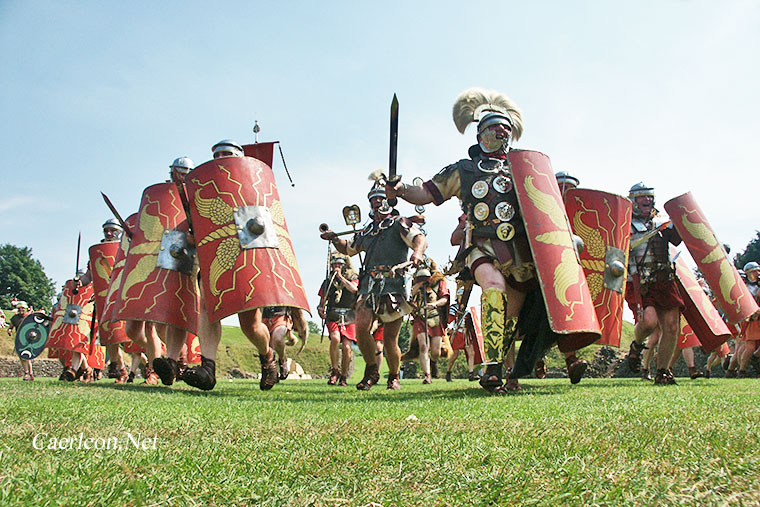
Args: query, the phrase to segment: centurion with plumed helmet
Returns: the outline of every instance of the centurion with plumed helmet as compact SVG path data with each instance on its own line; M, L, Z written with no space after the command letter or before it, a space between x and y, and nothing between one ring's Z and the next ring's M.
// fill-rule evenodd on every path
M528 338L521 348L514 374L520 376L532 370L532 362L541 351L556 341L566 356L572 382L578 382L587 365L572 352L598 339L600 330L585 277L577 256L559 188L547 156L539 152L511 149L511 143L518 140L523 132L522 112L508 96L495 91L473 88L465 91L456 99L452 116L458 131L463 134L469 124L476 123L478 143L469 149L469 157L448 166L422 185L390 184L386 189L390 198L398 196L414 204L434 203L438 205L455 196L459 198L466 217L464 258L482 289L482 323L487 369L480 383L488 391L505 392L501 382L503 356L511 347L518 333L518 317L525 302L537 313L520 324L519 333ZM535 326L536 321L548 322L549 326Z

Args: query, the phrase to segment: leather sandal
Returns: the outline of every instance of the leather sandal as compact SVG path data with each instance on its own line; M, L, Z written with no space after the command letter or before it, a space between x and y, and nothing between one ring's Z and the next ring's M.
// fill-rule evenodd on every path
M189 385L204 390L212 390L215 386L216 382L215 371L215 361L201 356L201 364L187 369L183 376L184 381Z
M173 384L176 377L178 377L179 369L178 361L168 357L165 358L161 357L153 359L153 368L163 384L168 386Z
M375 363L375 365L369 365L365 366L365 371L363 379L355 386L359 390L369 390L373 386L379 382L379 372L378 367Z
M279 376L278 365L275 359L275 354L271 347L266 355L259 355L262 370L261 374L260 385L260 390L269 390L273 388L275 384L279 382Z

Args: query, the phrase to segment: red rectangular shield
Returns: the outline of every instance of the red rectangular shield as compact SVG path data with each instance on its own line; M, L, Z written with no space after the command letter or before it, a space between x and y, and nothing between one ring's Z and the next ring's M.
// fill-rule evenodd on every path
M717 238L707 219L690 192L665 202L664 207L685 244L714 294L717 304L723 311L730 323L739 323L760 309L730 260L722 244Z

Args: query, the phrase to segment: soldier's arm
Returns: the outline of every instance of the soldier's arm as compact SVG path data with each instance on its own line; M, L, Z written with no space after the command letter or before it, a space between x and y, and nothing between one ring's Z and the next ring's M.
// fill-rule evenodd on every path
M460 189L459 168L459 162L444 168L431 179L418 186L404 184L400 182L393 186L386 184L386 194L388 198L399 197L415 205L424 205L432 202L437 206L454 196L459 194Z
M424 186L418 185L408 185L399 181L395 186L390 185L386 185L386 195L388 199L396 197L400 198L412 204L419 205L424 205L433 202L433 196Z
M423 262L424 258L424 253L427 247L427 243L425 235L420 233L413 237L412 241L413 247L413 251L410 257L410 259L415 266L419 266Z
M343 285L349 292L354 293L358 292L358 280L350 280L344 277L342 273L338 272L336 276Z

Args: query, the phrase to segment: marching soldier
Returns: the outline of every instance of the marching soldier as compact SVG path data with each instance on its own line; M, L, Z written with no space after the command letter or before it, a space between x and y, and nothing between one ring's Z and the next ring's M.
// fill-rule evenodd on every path
M128 371L125 367L121 350L120 344L129 342L123 322L110 322L103 319L107 293L109 287L117 253L119 249L123 228L116 219L110 218L102 225L104 238L100 242L89 249L90 259L86 273L79 280L79 287L94 283L96 310L95 314L98 322L98 336L101 345L105 347L109 357L108 377L116 379L117 384L125 382L128 376Z
M18 332L22 322L29 313L29 305L24 301L18 301L16 305L16 311L11 317L10 322L10 326L8 329L8 334L12 336L14 332ZM32 362L32 360L20 358L24 374L23 380L28 381L34 381Z
M268 307L289 307L299 333L307 334L302 311L308 311L308 306L271 168L267 162L246 155L243 147L231 140L223 140L212 147L213 159L194 169L187 177L187 196L193 224L193 241L197 247L200 272L201 299L198 336L201 350L201 365L188 369L183 377L186 383L203 390L212 390L216 384L215 361L222 330L220 319L237 313L242 332L257 349L262 370L260 389L269 390L278 382L280 374L274 350L270 346L270 333L263 319L262 309ZM263 143L248 146L255 148Z
M417 269L412 280L411 299L413 321L412 326L412 336L418 343L420 365L424 375L423 384L432 384L431 367L431 360L436 361L440 358L442 341L445 330L449 301L449 293L444 275L438 270L431 258L429 267L424 265Z
M339 252L352 256L364 251L366 256L359 278L358 300L356 307L356 324L359 346L366 364L363 379L355 386L360 390L368 390L379 381L379 365L377 361L375 341L370 331L374 320L378 318L383 324L383 341L389 372L387 389L400 389L399 372L401 353L398 344L398 337L403 319L411 310L406 300L404 274L400 267L407 263L408 251L413 250L408 262L415 266L421 265L427 244L424 234L409 220L393 213L386 199L386 191L376 183L369 192L368 197L372 211L372 222L364 229L354 235L351 241L342 240L331 230L322 233L320 237L330 241Z
M198 300L197 281L193 275L194 251L188 240L189 225L180 195L181 177L193 167L192 160L180 156L170 167L171 180L149 186L143 192L115 305L114 316L115 320L126 320L126 333L133 342L144 349L148 359L145 382L150 385L158 384L159 374L153 369L156 363L161 367L161 380L166 385L171 385L178 373L167 359L154 363L161 355L160 333L166 341L170 359L177 358L188 333L198 334Z
M747 371L747 366L751 359L757 360L754 354L758 349L757 345L760 340L760 316L756 314L750 317L741 323L741 338L743 345L741 356L738 361L739 365L738 377L745 378L750 376ZM760 303L760 265L756 262L747 262L743 269L746 276L746 285L753 297Z
M197 333L197 316L195 321L191 321L196 327L175 325L171 323L158 324L157 329L158 334L162 336L166 345L166 357L156 357L152 362L153 369L164 385L172 385L175 379L182 380L184 371L186 367L187 343L188 333ZM177 227L177 231L181 231L187 235L177 244L172 246L177 253L174 258L179 260L175 268L182 271L182 280L186 278L193 288L193 292L197 293L196 278L197 280L196 264L188 238L189 232L189 226L183 221L181 227ZM184 181L186 176L194 167L193 161L187 157L177 157L170 166L170 174L174 187L172 191L184 193ZM175 299L166 299L166 305L177 305L181 304ZM198 296L195 297L195 311L197 315ZM183 214L186 218L186 211L183 207Z
M356 317L354 307L357 299L358 285L358 276L351 266L350 258L337 254L333 254L330 261L331 274L329 278L324 281L319 292L321 302L318 308L318 313L325 321L330 341L330 353L331 371L328 381L328 385L346 386L348 373L352 356L351 344L357 342L355 321Z
M462 135L469 124L477 122L477 144L469 148L469 157L446 167L423 185L390 184L385 187L389 199L398 196L413 204L422 205L432 202L438 205L455 196L459 198L466 216L465 247L462 252L463 261L481 287L482 325L486 358L486 371L480 381L482 387L494 393L504 393L509 389L502 386L502 361L520 332L531 345L527 347L524 340L520 353L532 356L524 362L532 366L542 351L557 340L562 352L575 350L598 339L600 333L584 277L577 258L559 190L547 156L536 152L510 149L510 144L522 135L522 114L513 101L501 93L479 89L468 89L459 96L454 106L453 117L458 130ZM530 313L518 330L518 318L527 299ZM516 372L513 376L518 377L528 372ZM571 369L571 378L578 373Z
M629 198L633 204L633 217L631 227L631 250L629 256L626 298L631 309L638 317L634 330L634 340L631 344L628 359L630 370L637 374L640 370L642 353L646 347L643 341L659 327L661 331L656 365L657 371L654 382L659 385L671 385L676 383L668 366L675 349L680 328L680 314L685 308L685 304L679 292L675 279L675 270L670 259L668 244L678 245L682 242L679 234L658 211L654 206L655 200L654 189L640 182L630 187ZM638 239L651 236L644 241L636 245Z

